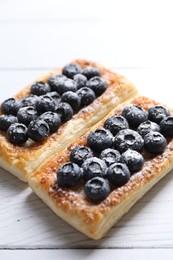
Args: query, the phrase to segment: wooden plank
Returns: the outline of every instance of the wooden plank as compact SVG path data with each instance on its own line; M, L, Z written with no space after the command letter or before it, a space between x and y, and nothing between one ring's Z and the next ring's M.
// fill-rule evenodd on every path
M171 18L171 10L172 5L171 1L167 1L166 3L162 0L158 1L156 10L155 3L148 0L144 2L139 3L139 0L131 0L130 2L127 0L119 1L109 0L105 1L95 0L96 1L89 0L86 2L82 2L79 0L75 0L71 1L67 0L60 1L62 0L37 0L37 3L33 0L25 0L25 4L22 0L18 0L14 1L1 1L0 6L0 21L21 20L45 20L72 19L83 19L87 18L91 19L104 18L114 18L118 22L122 22L118 24L120 25L126 23L127 27L131 23L144 22L146 26L153 22L159 21L160 15L169 14L170 17L166 16L164 20L160 21L163 26L166 21ZM155 20L153 20L153 12Z
M103 61L107 62L111 65L116 60L118 64L122 65L125 62L128 66L130 64L125 56L127 52L126 48L122 46L122 53L120 56L118 52L113 50L120 49L121 40L116 40L115 36L109 44L109 48L106 49L107 41L112 35L113 26L111 22L102 20L100 21L85 20L77 21L67 21L63 22L52 22L48 23L43 21L37 22L27 22L19 23L13 22L0 24L0 32L1 38L0 47L0 68L47 68L59 66L79 57L98 61L102 63ZM137 63L135 57L131 63L132 65ZM11 44L11 38L12 40L13 44ZM104 38L103 35L103 30L104 32ZM121 38L121 32L120 37Z
M100 61L105 61L109 64L116 64L119 66L147 66L156 65L167 66L172 64L173 56L172 48L173 42L170 32L172 29L172 17L170 3L165 4L163 0L157 3L157 11L154 2L146 1L144 3L124 1L116 2L112 0L106 1L88 1L82 4L80 0L70 1L59 1L51 0L49 5L46 1L39 0L36 5L34 0L28 1L17 0L17 2L9 1L1 1L0 6L0 33L1 37L0 44L0 68L53 67L78 57L94 59ZM160 19L164 15L164 19Z
M37 3L33 0L26 0L25 3L21 0L16 0L15 3L12 1L4 1L0 3L0 21L23 20L47 20L70 19L90 19L109 18L114 16L114 11L111 6L114 5L114 0L108 0L108 2L96 0L94 2L91 0L82 3L80 0L76 0L70 1L66 0L60 1L62 0L37 0ZM119 9L123 7L122 5L119 5ZM20 8L16 8L17 5ZM99 11L95 11L99 8Z
M34 22L30 21L20 23L16 22L12 22L0 24L0 32L1 38L0 47L0 68L40 68L55 67L68 62L79 57L94 60L96 60L101 63L105 62L110 66L114 65L127 67L132 66L152 66L155 62L155 53L151 51L152 46L145 46L145 52L141 52L141 46L143 46L144 36L136 38L136 32L133 28L131 31L127 31L127 28L118 27L114 21L108 21L102 20L79 20L69 21L69 20L54 22L55 21L49 22L42 21ZM127 46L127 38L132 37Z
M12 250L0 251L0 255L1 259L9 260L14 259L12 260L21 259L29 260L32 258L33 260L38 259L46 260L49 259L53 260L55 259L59 259L68 260L66 259L75 260L80 260L84 258L87 259L94 259L105 260L109 255L109 259L115 259L123 260L127 259L130 260L139 259L143 260L148 259L157 260L167 259L168 260L172 260L173 250L171 249L161 249L157 250L153 249L141 250L136 249L130 250L111 250L113 249L108 250L104 249L105 250L26 250Z

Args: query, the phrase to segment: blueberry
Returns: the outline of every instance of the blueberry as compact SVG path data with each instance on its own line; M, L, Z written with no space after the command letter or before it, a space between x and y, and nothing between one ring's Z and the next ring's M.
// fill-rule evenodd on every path
M144 122L139 125L137 129L137 132L143 137L148 133L151 131L161 132L160 131L160 126L154 122L148 120Z
M162 120L160 124L161 132L166 136L173 137L173 116L170 116Z
M7 130L11 124L18 123L18 121L17 117L16 117L12 115L0 115L0 130L4 131L8 131Z
M99 128L101 129L97 129L89 134L87 138L87 141L88 145L93 151L100 152L107 148L111 148L113 145L113 135L107 130L103 128Z
M96 97L94 91L89 88L85 87L81 88L77 91L77 93L81 99L81 106L86 106L92 103Z
M16 123L12 124L11 124L7 131L7 138L9 142L13 144L18 145L24 144L27 140L28 139L27 128L24 124Z
M54 99L47 95L44 95L40 97L36 107L39 113L43 113L49 111L55 111L55 103Z
M51 91L51 88L49 84L42 82L38 82L34 83L31 87L31 94L38 96L44 95Z
M138 152L134 150L128 149L127 151L122 154L121 158L121 162L126 164L128 167L131 173L133 173L137 172L141 170L144 164L144 159L142 155Z
M129 125L126 119L122 116L113 116L109 118L105 121L104 126L104 128L108 129L114 136L121 130L129 128Z
M78 74L82 72L80 65L76 64L69 64L67 65L63 68L62 73L63 75L67 76L67 77L72 79L74 76L74 75Z
M97 201L104 200L110 193L110 187L108 181L104 179L99 177L96 177L92 179L88 181L87 181L84 187L84 192L85 190L86 195L89 199L93 201Z
M26 97L22 100L22 107L33 106L31 107L36 107L36 105L38 101L38 97L35 95L30 95Z
M6 114L10 114L16 116L18 111L21 106L22 106L21 101L17 100L13 98L10 98L6 100L1 104L1 109L2 113Z
M61 88L63 85L65 80L67 80L67 77L63 75L55 74L53 75L49 78L48 82L51 87L51 90L56 91L58 92L59 88Z
M145 148L149 153L156 154L162 153L165 148L167 144L167 142L165 138L161 133L157 132L150 132L144 136L144 146Z
M107 177L110 182L114 185L118 187L120 187L127 183L130 178L130 172L126 164L122 163L115 163L113 164L108 168L106 177Z
M81 74L76 74L73 79L74 79L74 80L76 83L77 89L79 89L86 86L87 80L86 76L85 76Z
M38 114L36 109L34 107L30 106L26 107L24 107L20 108L17 114L18 121L23 124L27 126L28 126L30 122L37 119L38 118Z
M170 111L168 110L164 107L160 105L155 105L157 106L153 106L149 108L148 113L149 120L150 120L159 124L165 117L170 116Z
M83 69L82 74L88 78L86 79L91 79L93 77L102 75L101 74L100 69L99 69L95 67L90 67Z
M117 150L121 152L121 153L126 151L128 149L137 150L135 151L140 151L142 148L144 144L144 140L143 139L136 131L129 129L125 129L120 131L119 132L115 137L114 142L114 146Z
M60 87L59 85L58 91L61 95L66 92L69 91L77 92L75 91L77 91L77 87L75 81L71 79L66 79Z
M120 151L118 151L114 149L108 148L104 150L103 150L100 155L100 159L104 160L107 166L109 167L111 164L116 163L120 161L121 156L119 152Z
M61 101L61 97L59 93L55 91L53 91L51 92L46 94L46 96L48 96L52 98L54 100L55 104L57 104Z
M83 177L86 181L95 177L105 177L106 173L107 166L106 165L104 161L96 157L92 157L87 159L86 159L82 165L83 173Z
M63 102L59 103L56 107L56 111L55 112L61 117L61 121L65 122L71 119L73 115L73 110L71 106L68 103Z
M42 141L46 138L47 138L50 132L49 126L45 121L41 119L37 119L37 120L31 122L28 127L28 135L33 141L38 142Z
M57 113L53 112L46 112L40 116L40 119L44 120L48 125L50 129L50 133L53 133L57 131L61 124L61 120L59 115Z
M107 88L107 81L105 79L98 76L96 76L92 78L88 81L86 86L89 88L90 88L95 92L96 96L100 96Z
M127 120L128 122L131 127L137 127L142 123L147 120L148 120L148 112L146 111L142 108L133 104L130 105L124 108L122 112L122 116L124 116Z
M77 93L70 91L65 92L62 96L62 102L65 102L71 105L71 107L75 110L79 108L80 106L81 101L80 98Z
M69 162L64 164L58 169L57 173L57 177L58 185L65 187L73 186L77 185L80 180L82 177L82 171L80 167L77 164Z
M86 159L93 157L93 153L91 149L89 147L83 146L76 146L76 147L72 149L70 156L70 160L75 163L79 165L80 167L83 164Z

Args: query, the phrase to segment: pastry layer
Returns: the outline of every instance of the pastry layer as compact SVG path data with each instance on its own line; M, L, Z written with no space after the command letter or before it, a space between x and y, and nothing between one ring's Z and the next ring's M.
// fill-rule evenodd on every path
M141 171L133 175L125 185L112 191L108 197L103 201L99 203L95 203L88 200L83 189L83 184L71 189L65 188L63 189L58 187L56 174L57 170L61 165L69 160L69 155L74 146L81 145L86 145L86 140L89 133L99 127L102 127L105 120L113 115L120 115L124 107L128 104L132 103L147 109L151 106L158 103L148 98L139 96L131 100L120 105L108 114L103 120L93 127L90 131L80 138L74 143L69 146L63 151L55 154L50 158L33 174L29 177L29 184L32 189L56 214L81 232L93 239L101 239L111 227L155 184L173 168L173 140L169 139L166 148L162 154L155 156L147 153L143 154L145 159L145 163Z
M16 146L9 143L6 139L6 134L0 130L0 166L9 171L23 181L27 182L28 176L32 173L50 156L57 151L59 152L72 142L87 132L89 128L99 121L115 107L120 103L134 96L137 92L137 91L132 83L122 76L111 71L93 62L82 60L77 60L72 63L80 64L82 68L90 66L98 67L101 71L101 76L107 80L108 84L107 90L99 97L95 99L93 103L82 109L78 113L74 115L72 119L62 125L57 132L48 137L47 139L42 142L37 143L29 141L23 146ZM51 75L57 73L61 73L61 69L56 69L33 81L40 81L47 82ZM30 92L30 88L32 84L21 90L15 97L21 99L28 95Z

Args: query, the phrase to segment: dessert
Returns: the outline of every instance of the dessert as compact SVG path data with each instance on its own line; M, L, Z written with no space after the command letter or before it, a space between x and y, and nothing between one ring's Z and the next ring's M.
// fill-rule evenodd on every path
M83 135L90 128L120 103L135 95L137 92L133 84L123 77L93 62L82 60L77 60L65 66L63 69L56 69L44 75L22 90L14 97L6 100L1 104L0 127L0 166L9 171L23 181L27 182L28 176L32 173L49 157L55 152L61 151L68 145L77 138Z
M138 96L119 105L113 110L103 119L85 134L61 152L57 152L51 157L34 173L29 178L29 185L33 190L55 213L74 227L88 236L93 239L99 239L104 236L109 229L155 184L173 168L173 146L172 117L173 111L151 99L142 96ZM149 119L162 118L162 120L157 120L153 126L152 122L148 124L150 107L157 109L157 116ZM146 125L147 131L141 135L139 129L144 129ZM163 106L165 113L162 109L158 112L157 106ZM137 110L141 113L131 113ZM129 111L130 115L125 112Z

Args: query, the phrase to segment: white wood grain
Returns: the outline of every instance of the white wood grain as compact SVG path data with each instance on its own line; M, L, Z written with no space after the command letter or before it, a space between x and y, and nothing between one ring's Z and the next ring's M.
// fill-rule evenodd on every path
M65 260L69 259L72 260L91 259L95 259L104 260L108 258L111 259L125 260L144 259L161 260L165 259L168 260L172 260L173 253L173 249L158 249L160 250L152 249L141 250L137 249L129 250L130 249L122 250L105 249L103 250L17 250L19 251L13 250L9 251L9 250L4 251L0 251L0 257L1 259L10 260L15 258L16 259L23 259L27 260L34 259L32 260L39 259L45 260L49 259L54 260L61 259Z
M23 2L22 0L15 0L15 2L12 0L7 0L5 1L1 1L0 21L8 21L15 20L19 21L28 20L47 20L70 19L98 19L108 17L114 17L114 11L111 7L116 5L115 1L111 0L105 1L95 0L94 2L90 0L82 2L79 0L75 0L71 1L67 0L60 1L62 0L37 0L37 3L33 0ZM122 8L124 6L119 5L119 8ZM16 8L17 5L21 8Z
M105 61L112 65L127 66L149 66L154 65L171 66L173 58L173 53L172 49L173 41L170 32L172 29L172 24L171 1L167 1L167 5L164 1L157 1L157 9L154 1L121 1L86 1L84 4L80 1L43 1L39 0L36 5L34 0L30 1L0 1L0 68L21 67L52 67L61 64L77 57L81 57ZM14 7L19 6L19 8Z
M118 27L113 19L112 21L102 19L104 20L70 20L50 22L42 21L32 22L32 21L0 23L0 33L1 37L0 46L0 68L35 68L54 67L80 57L95 60L101 63L105 62L112 66L113 64L119 66L149 66L153 65L155 58L156 50L152 52L152 46L145 46L145 50L141 52L141 47L143 44L144 36L137 38L135 28L130 31L125 27L122 31L122 27ZM127 43L127 39L132 37L128 44ZM9 34L13 43L12 45L9 38Z

